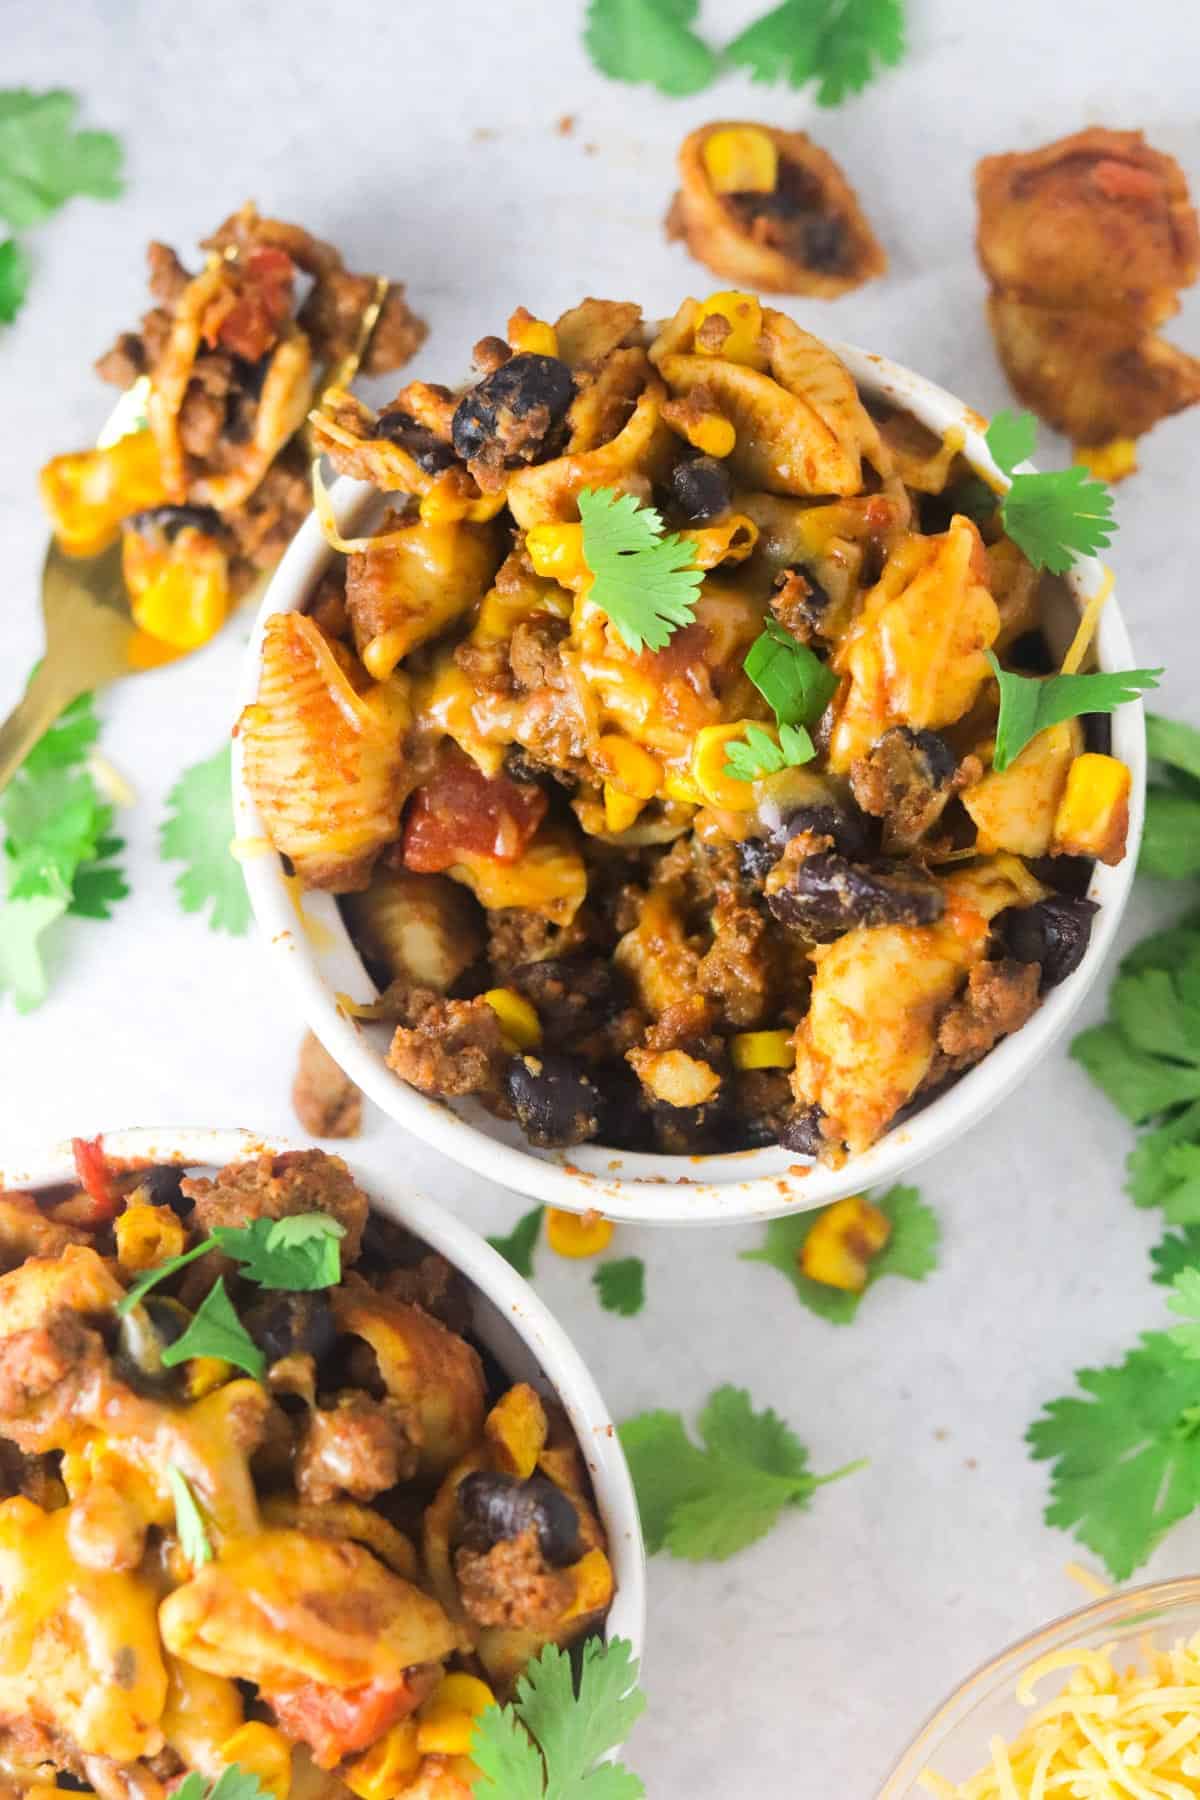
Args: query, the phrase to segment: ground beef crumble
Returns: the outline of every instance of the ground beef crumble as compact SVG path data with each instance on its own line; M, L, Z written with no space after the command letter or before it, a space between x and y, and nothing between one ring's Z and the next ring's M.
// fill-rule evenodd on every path
M397 1029L387 1056L388 1066L422 1092L447 1097L475 1094L498 1095L509 1056L495 1012L484 999L448 1000L433 996L415 1025Z
M1040 965L1007 960L977 964L972 968L964 991L945 1013L938 1028L938 1052L928 1080L932 1081L974 1065L1002 1038L1019 1029L1033 1013L1039 1004Z
M342 1496L366 1502L416 1474L418 1451L404 1416L394 1403L353 1391L340 1395L334 1405L313 1410L301 1436L294 1467L295 1486L302 1499L318 1506Z
M454 1561L463 1603L468 1616L478 1625L540 1630L550 1629L561 1619L573 1596L573 1581L569 1572L548 1567L543 1557L536 1527L531 1527L517 1537L503 1540L484 1553L460 1548Z
M298 1120L306 1131L318 1137L342 1139L357 1136L362 1129L363 1097L357 1086L341 1069L313 1033L307 1032L302 1042L292 1093L292 1104Z
M243 1226L258 1218L278 1219L310 1212L324 1212L342 1224L346 1232L341 1244L343 1266L357 1261L369 1208L367 1197L357 1186L342 1159L314 1149L273 1154L266 1151L255 1160L227 1165L215 1178L189 1177L181 1182L181 1193L195 1202L195 1229L208 1234L214 1226Z

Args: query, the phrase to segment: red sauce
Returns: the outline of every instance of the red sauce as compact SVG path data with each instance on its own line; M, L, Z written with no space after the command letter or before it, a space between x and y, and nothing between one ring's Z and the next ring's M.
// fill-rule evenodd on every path
M80 1183L92 1201L93 1213L87 1224L97 1226L107 1223L114 1217L119 1203L120 1195L113 1178L116 1171L104 1154L101 1137L91 1140L72 1138L72 1148L76 1171Z
M532 784L518 783L503 775L488 777L464 754L448 756L428 783L416 790L409 808L403 839L403 864L412 871L435 873L449 868L465 850L506 864L519 860L546 813L548 801L541 789Z
M271 247L260 247L250 251L243 264L244 276L240 294L217 327L216 340L222 347L252 362L258 362L274 344L291 307L294 266L285 252Z

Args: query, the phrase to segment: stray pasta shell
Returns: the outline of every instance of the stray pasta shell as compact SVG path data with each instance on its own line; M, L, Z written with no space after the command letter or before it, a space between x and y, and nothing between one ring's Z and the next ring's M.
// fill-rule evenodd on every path
M275 848L287 856L305 885L344 893L364 886L377 853L394 836L401 793L403 738L409 715L405 685L397 678L364 694L357 694L317 626L305 616L289 612L269 619L264 639L258 700L242 714L245 778Z

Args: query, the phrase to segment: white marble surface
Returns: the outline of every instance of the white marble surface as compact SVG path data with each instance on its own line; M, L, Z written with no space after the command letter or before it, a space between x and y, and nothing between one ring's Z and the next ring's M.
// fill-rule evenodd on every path
M972 250L971 166L981 153L1034 144L1090 122L1142 127L1200 183L1196 90L1200 13L1173 0L911 1L913 50L904 67L836 114L730 75L713 93L678 103L602 80L587 65L571 0L404 0L388 8L360 1L8 0L0 82L71 86L86 97L86 122L119 130L128 146L128 194L115 207L79 201L30 239L37 267L27 311L0 339L0 514L6 623L0 706L10 704L39 645L34 593L44 537L34 496L35 469L50 452L90 440L109 403L89 361L143 306L141 247L154 234L184 247L247 194L332 236L361 265L403 275L434 329L415 372L455 379L471 344L520 302L550 316L581 293L636 295L653 312L714 284L660 233L676 140L706 117L752 114L812 129L844 163L892 257L889 278L832 305L796 304L806 326L888 351L989 410L1004 402ZM601 1313L583 1268L542 1253L537 1282L593 1361L617 1417L650 1404L694 1409L717 1382L735 1380L795 1423L820 1469L866 1453L872 1464L727 1566L652 1565L647 1715L628 1751L653 1794L867 1799L927 1709L982 1656L1078 1599L1061 1569L1073 1545L1040 1523L1046 1475L1026 1459L1021 1435L1045 1398L1066 1390L1075 1365L1106 1359L1161 1314L1146 1262L1157 1221L1133 1211L1119 1184L1128 1131L1061 1053L967 1142L923 1170L922 1186L945 1220L944 1266L925 1287L883 1283L848 1331L802 1311L781 1276L735 1258L758 1234L622 1232L620 1248L646 1257L650 1303L635 1323ZM180 914L153 845L166 791L184 766L217 748L230 724L227 694L247 628L239 620L202 656L108 696L103 747L137 787L138 805L122 817L136 893L110 925L75 924L60 939L53 999L27 1020L0 1009L0 1117L4 1160L66 1134L134 1123L244 1124L285 1133L297 1027L250 938L231 943ZM1196 719L1195 474L1200 414L1160 427L1118 501L1122 530L1112 558L1140 662L1169 664L1163 708ZM398 1169L484 1228L507 1226L521 1201L455 1170L374 1117L354 1156L366 1172ZM1149 1572L1182 1573L1200 1562L1200 1517L1173 1532ZM708 0L703 15L718 37L760 10L753 0ZM1142 884L1133 927L1177 901ZM1200 307L1193 296L1175 333L1200 348Z

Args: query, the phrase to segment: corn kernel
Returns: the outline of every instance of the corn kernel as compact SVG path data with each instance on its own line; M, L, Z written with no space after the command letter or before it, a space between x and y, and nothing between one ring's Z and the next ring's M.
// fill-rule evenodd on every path
M40 494L59 544L68 555L83 557L95 555L117 540L121 520L133 513L163 504L167 497L161 478L157 446L151 432L144 430L124 436L102 449L60 455L50 460L39 473Z
M695 322L695 349L698 353L760 369L767 366L767 357L761 346L763 319L761 305L752 295L732 290L715 293L700 303ZM704 330L705 322L711 318L723 320L728 329L723 332Z
M790 1030L762 1030L735 1034L730 1040L731 1056L735 1068L742 1071L761 1069L786 1069L794 1065L795 1051Z
M1100 753L1083 753L1072 763L1054 821L1051 853L1093 857L1109 865L1120 862L1124 854L1129 821L1129 800L1132 782L1129 768L1117 758Z
M291 1783L291 1748L287 1739L276 1729L262 1722L252 1721L242 1726L221 1744L220 1760L227 1768L235 1764L245 1772L255 1775L261 1787L277 1800L288 1800Z
M505 1036L516 1049L524 1051L534 1048L541 1042L541 1028L537 1012L528 1000L515 990L507 988L495 988L485 992L483 997L496 1015Z
M577 523L535 525L526 534L526 549L536 573L566 586L576 586L590 574L583 556L583 527Z
M476 1719L490 1707L497 1704L495 1696L486 1682L466 1673L454 1672L444 1676L435 1691L419 1710L417 1725L417 1746L422 1754L461 1756L469 1753Z
M482 494L468 474L460 468L451 468L444 471L434 480L420 501L418 510L421 521L431 524L447 524L461 522L488 522L505 506L507 495L502 487L494 493Z
M190 1359L186 1367L186 1392L189 1399L199 1399L231 1379L235 1371L233 1365L219 1358L207 1356Z
M623 793L611 783L605 782L603 788L605 827L611 833L621 833L632 826L646 805L645 801Z
M593 766L620 791L641 800L649 800L658 792L662 778L661 766L652 754L631 740L612 734L599 737L592 755Z
M170 1207L136 1203L129 1206L118 1216L113 1226L119 1265L124 1273L140 1274L182 1253L186 1245L186 1234L182 1223Z
M866 1285L872 1260L887 1243L891 1235L891 1222L881 1210L859 1194L835 1203L821 1212L800 1249L798 1260L801 1273L824 1285L851 1292L862 1292Z
M575 1591L571 1604L563 1615L561 1623L605 1609L610 1603L615 1589L611 1566L605 1553L597 1548L587 1552L569 1571L573 1578Z
M743 192L769 193L775 190L778 178L778 155L774 141L767 133L753 126L728 126L713 132L704 142L703 157L705 168L714 192L722 195Z
M224 624L229 609L228 560L221 546L194 527L188 526L168 545L154 544L133 531L124 535L122 566L136 626L179 650L195 649L208 642Z
M518 307L508 320L507 335L509 344L516 353L535 354L558 357L558 343L556 331L552 325L535 317L525 307Z
M614 1229L613 1223L594 1210L589 1210L581 1215L549 1206L546 1213L546 1239L552 1249L558 1254L571 1259L583 1259L603 1253L611 1241Z
M1136 440L1132 438L1116 437L1102 444L1089 446L1074 445L1074 460L1086 468L1097 479L1111 483L1121 480L1137 470Z
M751 812L756 806L754 784L727 774L725 768L729 743L744 737L746 721L740 720L729 724L702 727L696 735L693 745L691 768L692 778L701 797L709 805L736 812Z
M420 1768L421 1754L418 1744L418 1726L414 1719L408 1718L393 1726L385 1735L360 1756L339 1768L340 1779L362 1800L392 1800L410 1785Z
M143 672L164 666L180 658L185 652L156 638L146 631L135 628L130 637L126 655L129 667L134 670Z
M663 793L670 800L677 803L699 806L704 803L703 796L695 782L688 774L676 771L668 774L664 780Z
M507 1391L490 1411L485 1422L485 1436L502 1471L526 1480L533 1474L548 1436L548 1422L544 1407L536 1391L528 1383L519 1383Z

